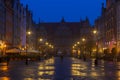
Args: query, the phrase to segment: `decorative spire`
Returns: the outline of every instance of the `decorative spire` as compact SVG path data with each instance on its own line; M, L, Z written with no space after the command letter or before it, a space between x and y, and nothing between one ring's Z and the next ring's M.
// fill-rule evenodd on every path
M62 17L61 22L64 23L65 21L64 17Z
M89 21L88 17L86 15L86 21Z
M80 22L82 22L82 18L80 18Z
M39 25L40 23L40 17L39 19Z
M26 6L26 10L28 10L28 3Z
M105 10L104 5L104 3L102 3L102 14L103 14Z

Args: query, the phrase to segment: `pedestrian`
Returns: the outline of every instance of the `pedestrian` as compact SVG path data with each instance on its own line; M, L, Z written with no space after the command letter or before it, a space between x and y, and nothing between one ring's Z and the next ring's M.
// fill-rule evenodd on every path
M63 62L63 54L61 54L60 57Z
M26 58L25 63L27 66L28 64L28 58Z
M2 58L0 56L0 64L2 62Z
M96 67L98 64L98 60L96 58L94 62L95 64Z
M7 67L9 65L10 57L8 55L6 58L7 63Z
M83 60L86 61L86 57L84 55Z

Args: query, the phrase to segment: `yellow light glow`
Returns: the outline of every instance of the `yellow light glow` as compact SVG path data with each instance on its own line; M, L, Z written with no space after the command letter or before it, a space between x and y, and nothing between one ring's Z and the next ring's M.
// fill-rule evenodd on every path
M101 47L99 50L99 53L102 53L103 51L103 49Z
M74 49L76 47L73 46L72 48Z
M98 73L96 72L91 72L91 74L89 74L93 77L99 76L98 75Z
M103 48L103 50L104 50L108 48Z
M52 47L51 43L49 46L50 47Z
M7 47L5 43L6 42L1 42L0 44L0 48L3 49Z
M47 66L46 65L45 70L54 70L54 67L52 66Z
M28 31L27 34L30 35L31 35L31 31Z
M43 40L41 37L39 41L42 42Z
M77 42L77 44L80 44L80 42Z
M32 78L24 78L24 80L35 80Z
M83 43L85 40L85 38L82 38Z
M77 46L77 44L73 45L76 46Z
M98 50L94 49L91 51L95 52Z
M47 42L44 44L48 45L50 43Z
M53 49L54 47L55 46L50 47Z
M7 77L0 77L0 80L11 80Z
M2 66L1 65L0 70L7 71L8 69L7 63L4 63L2 64L6 66Z
M77 52L78 51L74 49L72 50L73 54Z
M93 34L96 34L97 32L97 30L93 30Z
M7 47L6 43L4 46L5 47Z

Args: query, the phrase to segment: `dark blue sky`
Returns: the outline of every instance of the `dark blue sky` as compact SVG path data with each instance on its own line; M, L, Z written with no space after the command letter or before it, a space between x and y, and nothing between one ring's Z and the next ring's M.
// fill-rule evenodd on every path
M80 20L80 18L84 20L86 17L87 15L90 20L91 24L93 24L95 19L99 16L101 15L101 3L104 2L105 4L105 0L21 0L21 3L25 4L24 5L28 4L29 8L33 13L33 18L36 23L37 21L38 23L39 19L40 16L40 20L43 22L58 22L60 21L62 17L64 17L66 21L70 21L70 22L74 21L75 23L75 21L79 22Z

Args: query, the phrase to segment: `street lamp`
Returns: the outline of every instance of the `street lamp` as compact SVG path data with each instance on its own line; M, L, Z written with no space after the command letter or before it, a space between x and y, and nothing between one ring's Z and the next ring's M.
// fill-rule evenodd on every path
M80 44L80 42L77 42L77 44Z
M84 43L86 39L84 38L82 38L82 40Z
M52 50L54 47L52 44L51 46Z
M28 36L32 35L31 34L31 31L27 31L26 34L26 51L28 47L28 40L27 42Z
M50 43L49 45L50 49L52 46Z
M93 34L97 34L97 30L93 30Z
M74 49L75 47L76 46L71 47Z
M43 40L44 39L40 38L39 41L42 42Z
M31 31L27 31L26 34L26 62L25 62L27 66L28 64L27 54L28 44L28 39L27 41L29 35L30 36L31 35Z
M46 41L45 45L49 45L48 41L47 43Z
M95 65L99 64L98 63L98 46L97 35L98 31L97 30L93 30L93 33L95 37L96 47L96 54Z
M75 48L77 45L78 44L74 44Z
M83 54L84 62L86 60L85 51L85 43L86 39L84 38L82 38L83 46Z

